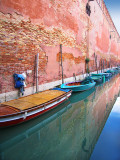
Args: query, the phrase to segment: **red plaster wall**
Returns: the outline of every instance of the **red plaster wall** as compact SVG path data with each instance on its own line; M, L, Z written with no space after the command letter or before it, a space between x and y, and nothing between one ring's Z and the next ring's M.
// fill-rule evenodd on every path
M100 60L103 59L108 63L111 57L113 62L117 62L116 55L119 59L120 47L116 42L110 39L110 26L96 1L90 2L91 10L91 16L89 17L86 13L86 6L87 0L58 0L60 1L52 0L31 0L27 1L21 0L1 0L0 3L0 69L0 93L4 93L6 92L15 90L14 86L13 73L28 73L26 81L27 87L31 87L35 85L35 57L38 52L39 54L39 84L47 83L61 79L60 52L60 44L62 44L64 78L72 77L74 72L77 76L86 71L85 70L85 57L87 56L91 59L89 66L91 71L96 70L94 56L94 52L98 57L98 64L100 64ZM29 73L26 71L32 71Z

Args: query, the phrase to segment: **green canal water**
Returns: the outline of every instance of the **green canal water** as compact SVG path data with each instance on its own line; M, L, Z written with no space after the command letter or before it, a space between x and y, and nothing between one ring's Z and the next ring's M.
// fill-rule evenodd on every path
M83 92L79 93L75 93L65 102L58 106L54 109L43 115L25 123L12 127L0 129L0 160L91 160L98 160L97 156L101 147L106 149L109 145L103 145L105 144L99 145L98 142L102 134L102 131L104 127L116 100L119 95L120 85L120 80L119 75L112 78L108 81L95 87L90 90ZM106 134L103 135L104 139L105 139ZM113 120L111 123L114 126ZM109 154L108 152L105 154ZM118 150L118 148L115 149Z

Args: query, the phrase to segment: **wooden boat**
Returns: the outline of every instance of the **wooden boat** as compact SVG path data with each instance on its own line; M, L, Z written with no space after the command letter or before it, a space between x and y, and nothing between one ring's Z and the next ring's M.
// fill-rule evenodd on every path
M105 73L110 73L108 74L114 75L115 73L116 72L112 69L107 70Z
M58 88L53 88L55 89L52 89L41 92L31 95L17 99L6 102L0 104L0 127L5 127L18 124L25 121L29 120L46 112L52 109L58 105L59 104L60 104L71 96L72 91Z
M120 73L120 70L117 66L116 68L110 69L105 72L107 73L111 73L109 74L114 75Z
M96 82L95 82L91 79L89 78L87 78L82 81L67 83L65 83L61 85L61 88L65 89L69 89L73 91L73 92L84 91L89 89L95 86Z
M107 78L111 77L111 73L100 73L96 74L90 74L93 76L105 76L105 78Z
M120 68L118 67L116 67L113 69L115 73L116 74L120 73Z
M114 69L116 73L120 73L120 68L118 67L114 68Z
M101 76L97 76L93 75L95 76L89 76L97 83L99 83L103 81L103 77Z

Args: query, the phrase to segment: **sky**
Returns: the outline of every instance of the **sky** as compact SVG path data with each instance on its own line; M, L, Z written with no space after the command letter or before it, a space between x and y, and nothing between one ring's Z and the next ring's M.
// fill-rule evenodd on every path
M117 30L120 36L120 0L104 0L104 1L109 12L114 23Z

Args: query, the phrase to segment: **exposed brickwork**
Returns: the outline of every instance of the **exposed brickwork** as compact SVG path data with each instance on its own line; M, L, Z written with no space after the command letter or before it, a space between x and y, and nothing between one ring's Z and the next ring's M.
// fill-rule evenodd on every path
M62 55L62 59L63 61L68 60L71 62L73 61L73 65L74 64L84 63L85 61L85 56L80 56L82 57L78 56L80 57L74 57L72 53L63 53ZM61 62L61 55L59 52L57 55L57 61L60 62Z
M6 15L5 15L1 13L0 16L1 17L0 22L0 31L1 29L0 36L0 63L0 74L3 80L1 89L0 91L4 93L5 92L9 91L14 90L13 75L15 73L22 73L27 71L28 70L32 70L31 79L26 81L30 81L29 82L27 86L29 87L33 85L34 70L35 66L35 55L40 52L40 58L39 56L40 62L39 67L42 72L45 72L45 67L47 63L47 58L46 54L42 50L40 46L40 44L36 37L37 37L38 34L35 28L29 21L25 21L21 20L19 23L16 19L16 22L15 19L16 17ZM17 19L18 17L19 19L19 15L17 15Z

